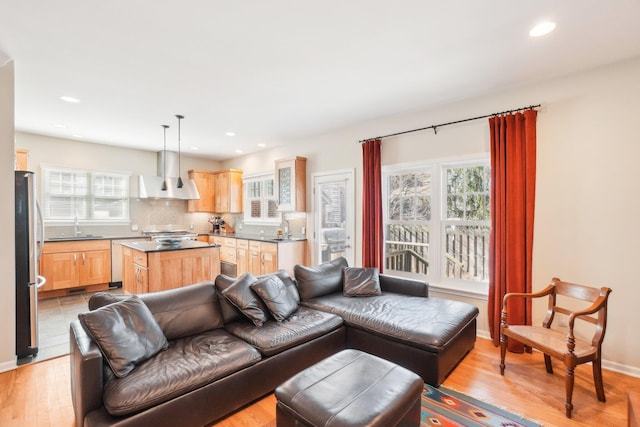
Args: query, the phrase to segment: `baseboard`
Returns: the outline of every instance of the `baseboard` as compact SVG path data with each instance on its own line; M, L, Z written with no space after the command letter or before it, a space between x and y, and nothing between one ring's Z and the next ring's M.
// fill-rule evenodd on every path
M626 365L621 364L616 362L606 360L602 360L602 368L608 370L620 373L634 377L640 378L640 368L632 366ZM476 337L491 340L489 332L485 331L477 330Z
M612 361L602 360L602 368L634 377L640 378L640 368L621 364Z
M13 361L1 362L0 365L0 373L15 369L17 366L17 364L15 360L11 360Z

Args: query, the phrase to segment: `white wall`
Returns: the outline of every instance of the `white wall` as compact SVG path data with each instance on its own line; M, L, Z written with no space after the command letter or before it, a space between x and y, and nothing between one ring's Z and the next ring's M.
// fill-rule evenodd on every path
M236 167L250 173L264 170L266 162L295 155L307 156L307 185L313 173L355 167L357 178L356 211L356 242L361 242L361 150L358 140L540 103L542 107L538 117L537 186L533 277L535 289L542 289L554 275L569 281L613 288L609 309L609 321L603 352L605 366L640 376L640 341L633 326L640 323L640 311L636 307L640 292L635 265L639 253L640 229L634 222L640 217L640 200L633 172L640 158L640 139L636 123L640 110L640 57L631 60L564 78L531 85L506 92L379 120L308 139L261 154L260 159L250 156L225 162L225 167ZM488 120L484 119L441 128L437 133L426 131L385 139L382 148L383 165L489 152ZM479 333L487 335L486 301L465 299L480 307ZM534 322L541 323L545 308L540 304L535 306ZM307 206L311 207L311 194L307 193ZM361 259L360 244L355 259Z
M29 167L39 173L41 163L59 166L74 167L90 169L103 169L130 172L134 175L157 175L157 153L153 151L137 150L73 140L64 139L28 133L18 132L15 138L15 147L29 149ZM181 172L185 178L189 169L199 169L214 170L220 166L219 162L211 160L183 155L181 163ZM132 194L137 194L137 180L132 179Z
M14 224L15 220L14 163L14 63L10 61L0 69L0 197L5 202L0 204L0 224L2 224L3 244L0 245L0 269L3 273L3 280L0 280L0 313L0 341L0 372L12 368L15 364L15 229ZM0 62L2 58L2 52L0 52Z

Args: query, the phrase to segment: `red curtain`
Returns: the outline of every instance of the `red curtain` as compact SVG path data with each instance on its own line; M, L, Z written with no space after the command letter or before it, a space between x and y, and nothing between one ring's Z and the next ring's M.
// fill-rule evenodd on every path
M363 153L363 198L362 213L363 217L362 224L362 267L378 267L379 271L383 272L383 235L382 196L381 155L381 139L366 140L362 145Z
M499 345L500 314L504 295L509 292L531 292L533 235L536 169L536 110L528 110L522 113L493 117L489 120L491 145L491 225L489 267L489 287L488 308L490 332L494 345ZM531 324L531 301L516 299L509 303L508 322L514 324ZM524 345L513 340L509 340L509 350L513 352L524 352Z

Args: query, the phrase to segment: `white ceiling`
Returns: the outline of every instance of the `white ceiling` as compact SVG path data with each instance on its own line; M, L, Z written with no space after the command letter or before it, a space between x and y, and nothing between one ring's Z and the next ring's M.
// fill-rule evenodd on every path
M323 0L187 0L170 2L163 0L0 0L0 50L16 62L16 130L71 139L159 151L162 147L162 124L169 124L168 149L177 150L177 114L182 114L182 151L218 159L237 157L236 148L248 153L275 146L292 143L299 139L382 117L511 88L640 55L640 0L483 0ZM557 21L557 29L546 37L529 38L529 29L544 18ZM73 105L59 100L62 95L77 97L81 102ZM234 130L236 137L224 135Z

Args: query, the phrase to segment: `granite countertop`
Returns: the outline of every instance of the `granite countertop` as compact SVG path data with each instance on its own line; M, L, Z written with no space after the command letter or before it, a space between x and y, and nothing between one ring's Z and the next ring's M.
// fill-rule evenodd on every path
M213 247L219 247L219 245L209 244L209 243L191 240L185 240L172 245L158 243L153 241L142 241L122 242L121 244L132 249L149 253L149 252L172 251L204 248Z
M302 241L307 241L306 237L294 237L278 239L278 238L267 235L255 234L229 233L207 233L203 235L224 237L225 238L230 238L251 240L278 243L288 243Z
M71 241L94 240L109 240L132 239L144 239L148 236L143 236L139 233L135 234L133 233L131 234L103 235L104 234L83 234L79 236L51 236L44 238L45 242L58 242Z

